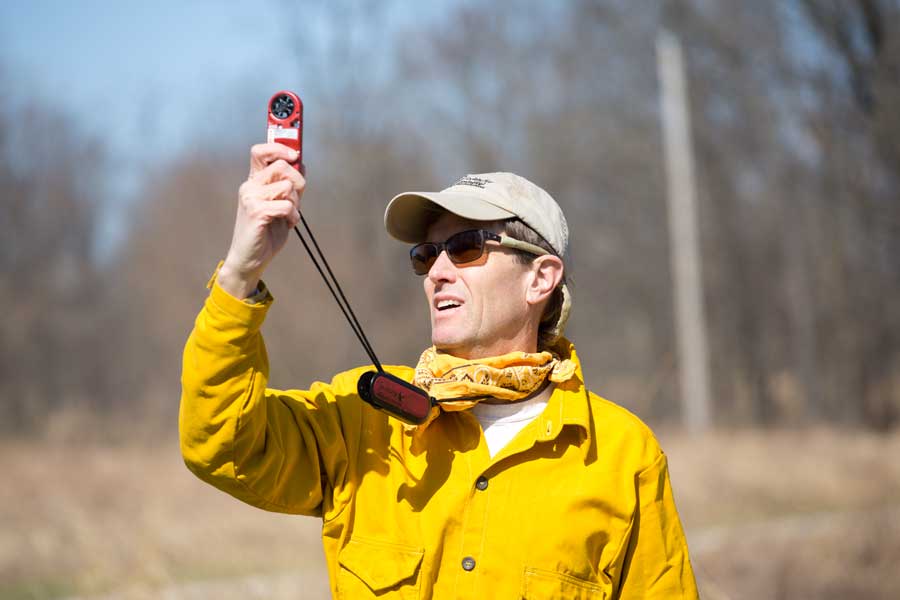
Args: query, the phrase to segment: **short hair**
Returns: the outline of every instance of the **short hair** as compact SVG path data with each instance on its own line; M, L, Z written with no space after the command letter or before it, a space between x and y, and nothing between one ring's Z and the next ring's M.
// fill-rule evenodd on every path
M518 217L502 221L505 233L511 237L540 247L546 250L563 261L563 275L545 307L539 323L538 336L538 349L547 349L560 338L563 332L556 330L564 305L564 295L563 288L568 282L567 276L568 270L566 262L543 237L526 224ZM521 251L516 253L518 261L523 264L530 264L537 256Z

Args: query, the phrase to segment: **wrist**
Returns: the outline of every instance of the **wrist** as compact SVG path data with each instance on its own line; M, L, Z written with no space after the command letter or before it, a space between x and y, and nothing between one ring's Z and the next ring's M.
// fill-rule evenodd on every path
M221 288L230 295L240 300L243 300L250 297L257 292L260 278L257 276L246 274L232 268L226 260L219 269L216 280Z

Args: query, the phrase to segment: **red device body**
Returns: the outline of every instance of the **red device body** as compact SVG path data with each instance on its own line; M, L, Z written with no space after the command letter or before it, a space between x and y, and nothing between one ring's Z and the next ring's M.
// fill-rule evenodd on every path
M280 143L298 151L298 159L291 165L299 171L302 163L303 111L303 105L298 95L289 91L279 91L269 100L267 115L267 142Z
M408 424L415 425L422 424L426 420L435 401L425 391L386 372L367 371L360 376L357 385L358 393L362 399L376 408L385 411Z

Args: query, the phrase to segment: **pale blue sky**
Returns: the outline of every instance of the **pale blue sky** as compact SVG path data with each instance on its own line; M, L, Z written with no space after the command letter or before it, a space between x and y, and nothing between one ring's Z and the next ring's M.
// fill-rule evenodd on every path
M433 16L441 1L422 7L395 2L384 5L390 10L389 22L367 19L368 4L347 2L353 14L335 14L333 4L309 1L158 0L153 2L32 0L27 2L0 2L0 75L3 81L0 111L40 97L49 104L61 98L77 126L107 142L113 158L115 176L106 183L113 203L100 245L113 246L122 231L120 222L129 197L151 171L147 167L190 146L201 148L226 135L251 137L257 128L263 134L266 101L277 89L294 89L306 99L314 99L322 80L340 76L339 69L353 77L377 77L377 62L395 38L391 28ZM381 49L368 55L366 65L332 64L334 58L315 48L324 48L337 38ZM308 68L299 68L297 46L308 48ZM246 107L259 104L259 114L250 119ZM209 115L202 124L196 121L199 107Z
M106 1L54 2L43 0L0 3L0 45L12 97L5 100L15 102L35 96L61 95L71 111L90 131L103 134L118 150L142 155L177 146L191 125L188 109L211 101L216 90L231 89L243 81L265 90L291 84L272 57L273 40L285 38L291 21L274 13L274 4L261 2L216 2L209 0L150 2L116 2ZM297 15L297 33L303 28Z
M153 2L32 0L28 2L0 2L0 64L5 70L12 96L2 99L1 106L35 97L62 94L73 114L94 132L103 132L115 146L125 151L144 154L173 150L192 129L192 108L212 105L224 123L235 123L227 111L248 105L245 100L259 95L261 106L276 89L290 88L313 98L323 72L340 77L339 69L354 76L377 77L377 65L329 64L333 58L316 52L338 36L374 50L367 57L373 61L389 54L396 29L434 17L448 3L434 2L421 6L394 1L379 5L390 19L366 19L372 5L352 1L344 3L353 14L336 13L333 3L315 1L159 0ZM310 69L299 69L295 41L310 49ZM247 94L244 98L230 98L236 91Z

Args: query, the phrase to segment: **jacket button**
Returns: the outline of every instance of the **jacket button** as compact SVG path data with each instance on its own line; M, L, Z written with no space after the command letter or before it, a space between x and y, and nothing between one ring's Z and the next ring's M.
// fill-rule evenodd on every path
M481 476L477 478L475 486L478 490L483 491L488 488L488 480L485 476Z
M472 571L475 567L475 560L471 557L465 557L462 561L462 566L465 571Z

